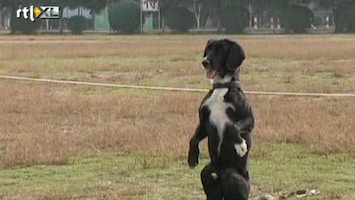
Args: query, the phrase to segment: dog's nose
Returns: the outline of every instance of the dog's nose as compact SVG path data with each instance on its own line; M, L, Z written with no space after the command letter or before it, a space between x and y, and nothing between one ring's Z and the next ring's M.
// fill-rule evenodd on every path
M203 58L202 64L205 68L209 66L210 66L210 60L205 58L204 60Z

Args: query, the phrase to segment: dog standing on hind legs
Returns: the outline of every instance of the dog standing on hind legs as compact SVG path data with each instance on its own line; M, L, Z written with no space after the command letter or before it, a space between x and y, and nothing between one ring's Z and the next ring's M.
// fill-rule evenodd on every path
M188 157L188 165L193 168L198 164L199 158L199 145L200 141L207 137L208 139L208 148L211 161L201 172L201 181L208 200L247 200L250 192L249 182L248 161L249 151L252 143L251 132L254 127L254 116L250 105L239 83L239 68L245 58L245 53L241 46L235 42L227 39L221 39L219 40L209 40L205 48L202 64L206 72L207 78L211 80L213 87L203 99L199 108L199 123L194 134L190 140L190 145Z

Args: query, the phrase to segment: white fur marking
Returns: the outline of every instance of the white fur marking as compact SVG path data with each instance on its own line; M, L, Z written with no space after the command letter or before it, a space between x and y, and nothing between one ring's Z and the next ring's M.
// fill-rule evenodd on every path
M210 83L212 84L217 83L226 83L231 81L232 80L232 76L228 75L224 75L226 76L223 78L221 78L221 77L217 75L214 79L210 79Z
M232 106L231 104L224 101L224 97L227 92L228 92L228 88L219 88L214 90L212 94L203 105L207 105L210 110L211 111L209 120L211 124L215 125L216 126L219 138L219 143L217 148L218 152L219 155L220 153L220 149L223 139L223 134L225 129L225 125L228 123L232 123L228 116L227 117L226 110L227 108Z
M237 153L238 153L238 155L242 157L246 154L248 150L246 142L243 138L242 140L243 140L241 144L236 144L234 145Z
M218 176L217 173L213 172L214 173L211 173L212 178L215 180L217 180Z

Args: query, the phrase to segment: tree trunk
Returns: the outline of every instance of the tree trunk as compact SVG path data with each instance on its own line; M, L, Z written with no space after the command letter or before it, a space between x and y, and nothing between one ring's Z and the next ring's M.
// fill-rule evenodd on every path
M217 31L218 33L222 33L221 19L222 5L222 0L217 0L216 14L217 20Z
M200 29L200 23L201 13L201 9L202 5L200 4L198 4L197 8L196 6L196 2L194 2L193 5L193 9L196 20L196 28L199 29Z
M59 33L62 34L63 34L63 13L64 7L61 7L60 11L59 26Z
M5 13L6 15L5 9L0 9L0 28L5 28Z
M92 27L91 26L92 30L95 30L96 29L95 24L96 26L95 21L96 16L95 12L91 11L91 15L92 17L91 21Z

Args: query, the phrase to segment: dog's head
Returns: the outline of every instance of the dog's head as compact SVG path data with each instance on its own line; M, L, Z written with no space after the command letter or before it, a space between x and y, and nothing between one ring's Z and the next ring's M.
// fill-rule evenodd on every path
M202 64L206 71L206 75L208 79L210 79L215 82L218 82L218 80L223 80L228 75L229 77L238 76L235 71L239 72L239 67L242 63L245 58L245 53L241 46L237 43L233 41L226 39L220 39L216 40L211 38L208 42L205 48Z

